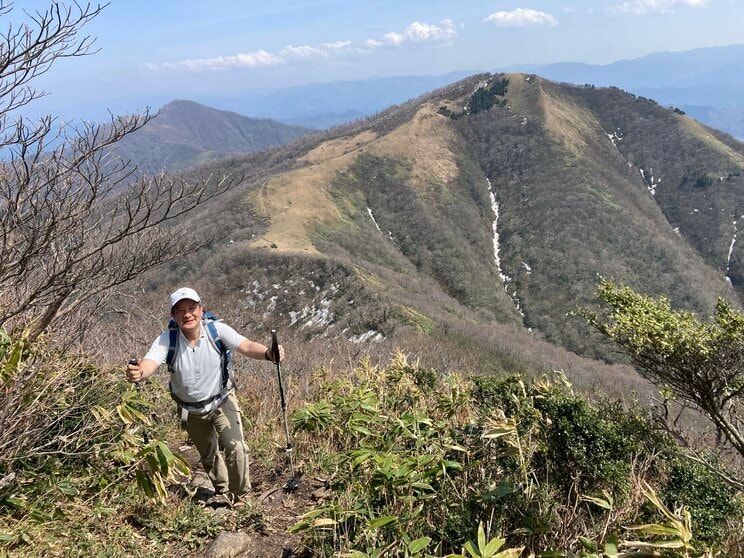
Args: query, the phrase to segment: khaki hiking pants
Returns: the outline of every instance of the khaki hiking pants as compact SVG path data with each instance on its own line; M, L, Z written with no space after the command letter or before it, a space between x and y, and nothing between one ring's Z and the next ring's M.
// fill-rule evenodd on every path
M200 455L200 460L217 493L228 493L237 498L243 496L250 488L249 462L247 449L244 440L240 406L233 391L217 408L202 416L189 414L186 429ZM224 450L224 458L220 450L220 444Z

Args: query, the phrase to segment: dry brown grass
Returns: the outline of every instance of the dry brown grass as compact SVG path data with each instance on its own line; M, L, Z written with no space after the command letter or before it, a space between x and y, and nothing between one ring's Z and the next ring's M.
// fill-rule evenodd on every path
M507 99L512 111L517 118L536 118L542 121L546 130L560 142L573 154L580 155L589 142L589 139L605 133L598 123L596 117L590 110L568 98L549 91L544 87L542 78L521 74L508 74L509 84L507 95Z
M721 154L728 159L735 162L740 168L744 169L744 156L716 138L709 130L697 121L689 117L682 115L675 115L680 124L680 128L694 138L705 143L708 146Z
M447 118L436 113L437 107L430 102L422 106L413 119L386 136L383 140L372 145L370 151L378 156L405 157L412 165L412 185L422 188L431 183L447 186L457 177L458 169L452 152L451 145L455 138L455 132L450 126Z
M306 166L274 177L250 194L247 199L257 213L270 218L270 227L261 238L253 242L253 247L270 247L289 252L319 253L309 236L316 225L341 225L345 219L329 197L328 188L336 174L350 168L361 152L406 159L412 167L412 185L423 189L432 184L445 187L457 177L458 169L450 146L456 136L445 117L438 114L433 103L425 103L412 119L389 134L379 138L375 132L367 130L350 137L331 140L323 143L300 159Z
M596 116L588 109L565 97L560 97L543 91L543 100L545 129L561 142L567 150L576 155L581 155L584 149L589 144L589 138L601 137L605 132L597 121Z

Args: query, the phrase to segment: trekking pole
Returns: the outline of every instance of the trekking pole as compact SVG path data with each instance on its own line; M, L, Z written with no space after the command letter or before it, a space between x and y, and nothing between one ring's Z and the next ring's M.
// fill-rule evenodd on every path
M271 329L272 339L271 353L273 360L276 366L280 397L281 407L286 438L286 447L285 451L289 460L292 477L284 487L285 492L290 492L299 488L299 481L295 473L293 455L292 451L293 447L290 438L286 408L286 402L281 374L279 345L276 330Z
M147 430L146 425L142 424L143 432L143 440L144 444L149 444L149 436ZM142 396L142 384L138 381L134 383L137 392L140 397ZM135 358L130 358L127 364L133 365L137 365L139 361Z

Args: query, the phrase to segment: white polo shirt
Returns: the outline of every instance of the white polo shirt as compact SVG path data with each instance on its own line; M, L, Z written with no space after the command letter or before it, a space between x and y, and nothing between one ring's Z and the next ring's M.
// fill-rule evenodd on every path
M202 320L199 339L192 347L179 328L176 350L173 361L171 379L171 389L176 397L185 403L205 401L218 395L222 389L221 355L209 336L206 324ZM170 333L167 329L154 341L145 357L161 365L166 363L168 350L170 343ZM233 328L219 321L213 322L220 339L227 349L234 351L246 338L236 332Z

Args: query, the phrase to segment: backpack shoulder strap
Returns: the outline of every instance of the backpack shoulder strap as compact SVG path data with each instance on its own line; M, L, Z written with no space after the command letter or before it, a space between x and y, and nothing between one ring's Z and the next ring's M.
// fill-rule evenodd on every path
M235 387L235 382L230 367L232 356L231 351L226 348L219 335L214 323L221 320L209 312L204 312L204 321L208 332L208 336L220 354L222 363L222 380L223 388L227 387L229 382Z
M209 312L204 312L204 319L210 339L211 339L220 353L221 354L227 352L225 347L217 331L215 324L216 321L221 321Z
M169 369L172 369L174 359L178 341L178 336L179 330L177 325L175 321L171 319L168 324L169 338L169 345L167 354L166 359L166 363Z

